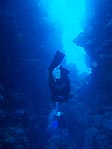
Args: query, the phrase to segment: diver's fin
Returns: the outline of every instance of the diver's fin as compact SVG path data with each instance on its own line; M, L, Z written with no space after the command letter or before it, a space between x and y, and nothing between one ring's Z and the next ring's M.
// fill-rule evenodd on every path
M58 66L62 61L64 58L65 54L64 54L61 52L57 50L57 51L49 67L50 70L52 70Z

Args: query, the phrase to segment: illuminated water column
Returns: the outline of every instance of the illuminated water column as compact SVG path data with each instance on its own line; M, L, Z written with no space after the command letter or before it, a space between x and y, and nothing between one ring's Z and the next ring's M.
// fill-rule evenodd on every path
M81 22L85 15L85 0L42 0L44 8L46 9L46 12L48 12L50 21L55 25L57 25L60 29L61 27L62 33L62 40L63 50L66 54L67 58L67 63L73 63L76 65L77 69L80 73L89 73L89 71L90 71L85 62L85 54L86 54L83 48L79 47L78 47L73 43L73 39L79 35L79 33L83 31L82 29Z

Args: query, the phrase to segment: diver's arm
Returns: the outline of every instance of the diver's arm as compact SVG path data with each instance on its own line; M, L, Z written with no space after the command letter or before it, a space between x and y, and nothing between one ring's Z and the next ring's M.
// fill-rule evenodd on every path
M71 86L69 78L67 81L68 87L68 88L71 92Z
M54 86L55 82L52 74L52 71L49 67L48 72L48 76L49 74L48 79L50 88L52 88Z
M68 77L68 75L65 80L67 89L69 93L71 91L71 87L70 80Z

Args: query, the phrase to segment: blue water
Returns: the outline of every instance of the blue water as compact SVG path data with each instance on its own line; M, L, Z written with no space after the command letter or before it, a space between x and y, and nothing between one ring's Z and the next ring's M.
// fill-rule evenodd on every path
M67 60L66 58L67 64L68 64L72 63L76 65L77 69L80 73L89 73L89 69L90 70L87 66L85 59L86 53L82 47L77 46L73 43L73 39L77 37L83 30L84 26L85 25L83 21L85 17L86 13L86 7L85 0L81 0L77 1L72 0L68 1L69 0L60 0L62 1L56 0L58 1L52 0L41 0L40 5L43 11L44 10L47 15L44 19L50 23L54 26L56 30L60 30L61 32L61 39L62 49L59 49L65 52L66 54ZM57 33L58 35L58 32Z

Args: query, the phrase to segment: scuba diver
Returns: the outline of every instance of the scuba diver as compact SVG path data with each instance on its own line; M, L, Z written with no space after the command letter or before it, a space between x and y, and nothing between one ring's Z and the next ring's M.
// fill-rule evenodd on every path
M65 55L62 52L58 51L57 51L52 62L49 67L48 71L49 75L49 84L51 91L51 100L55 102L63 102L68 101L68 100L70 97L70 93L71 89L69 77L68 76L69 72L65 67L64 69L61 65L60 67L59 65L62 61L63 60Z
M49 85L51 92L51 99L53 102L53 104L51 104L51 110L48 117L48 124L47 131L49 135L49 140L46 141L40 144L41 148L43 146L49 146L49 149L56 148L67 148L72 145L70 145L71 140L67 131L67 119L64 113L64 108L63 104L71 98L70 91L71 93L71 89L70 80L68 76L69 74L69 70L61 66L59 66L60 64L63 60L65 56L66 55L59 51L57 51L48 69Z
M55 107L53 107L49 117L49 126L53 128L57 128L66 126L65 121L66 123L66 118L63 112L63 103L67 101L68 101L71 96L71 94L70 96L71 88L70 81L68 76L70 71L65 68L61 66L59 66L60 64L63 60L65 56L66 55L59 51L57 51L48 69L49 77L49 86L51 90L51 100L55 103Z

